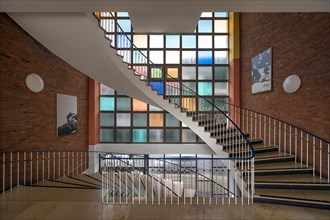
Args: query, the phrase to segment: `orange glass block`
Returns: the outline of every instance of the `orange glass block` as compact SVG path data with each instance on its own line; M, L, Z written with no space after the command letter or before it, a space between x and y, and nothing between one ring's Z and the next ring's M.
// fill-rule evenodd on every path
M196 99L194 98L182 98L181 103L182 101L182 106L184 109L184 111L196 111Z
M163 127L164 123L164 118L162 113L150 113L149 116L149 126L152 127Z
M228 20L215 20L214 23L214 32L217 33L228 33Z
M170 77L174 78L178 78L178 68L167 68L167 73Z
M133 111L147 111L147 104L139 100L135 99L133 99Z

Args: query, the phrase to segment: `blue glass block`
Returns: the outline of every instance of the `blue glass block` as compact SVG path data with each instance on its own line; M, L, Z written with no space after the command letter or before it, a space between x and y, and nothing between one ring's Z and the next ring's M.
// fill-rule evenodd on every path
M180 36L178 35L166 35L166 48L179 48L180 46Z
M114 98L112 97L101 97L100 100L100 110L103 111L114 111Z
M117 101L117 110L122 111L130 111L131 109L131 98L119 98L118 96Z
M198 25L198 32L203 33L211 33L212 31L212 20L199 20Z
M133 126L143 127L147 126L147 114L145 113L133 113Z
M131 142L131 129L117 129L116 136L116 142Z
M147 129L133 129L133 142L137 143L138 142L147 142Z
M182 132L182 142L186 142L191 143L196 142L196 134L192 131L189 129L183 129Z
M127 19L118 19L117 22L118 26L117 24L117 32L131 32L131 21Z
M148 60L147 51L143 50L139 51L134 50L136 51L133 51L133 63L138 64L147 64L148 62Z
M101 112L100 115L100 126L114 126L114 113L109 113Z
M180 125L180 121L176 118L170 114L166 114L166 127L179 127Z
M228 12L215 12L214 15L214 17L228 17Z
M158 95L163 95L164 93L164 86L163 82L149 82L149 83L154 91L155 90L156 90Z
M100 142L113 142L114 140L114 129L107 129L103 128L101 129L100 130Z
M149 132L149 142L163 142L164 135L163 130L164 129L150 129Z
M166 129L165 134L166 143L167 142L179 142L180 140L180 130L178 129Z
M212 51L198 51L198 64L212 64L213 61L212 56Z
M131 39L131 35L119 34L117 34L116 37L116 47L119 48L131 48L131 43L132 45Z
M129 17L129 16L128 12L117 12L117 17Z
M183 35L182 38L182 48L196 48L196 36L194 35Z
M198 94L204 96L211 96L212 94L213 89L212 82L198 82Z

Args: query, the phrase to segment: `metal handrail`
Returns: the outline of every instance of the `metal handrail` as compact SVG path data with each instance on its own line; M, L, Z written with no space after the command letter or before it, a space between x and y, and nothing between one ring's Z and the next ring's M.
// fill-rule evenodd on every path
M248 145L251 151L251 155L249 157L239 158L230 158L232 159L236 159L251 160L255 155L255 151L252 145L248 140L246 136L242 131L231 118L230 118L221 110L213 103L201 96L200 96L194 91L188 87L184 85L179 81L175 78L166 73L162 75L166 75L167 79L169 78L172 80L169 82L176 82L180 84L181 88L181 92L185 90L182 90L182 87L188 90L188 92L192 93L194 97L199 98L197 99L202 99L212 106L215 109L222 113L235 127L240 133ZM162 73L164 73L162 69L155 64L145 56L143 52L141 52L139 48L134 45L131 39L126 35L124 31L118 23L116 23L116 27L121 31L120 34L126 38L130 43L131 47L128 47L130 51L137 51L148 61L147 65L153 65L153 69L155 67L159 69ZM151 81L150 73L148 77L147 76L148 83L151 82L165 82L164 80L160 81ZM100 21L102 16L98 17L97 14L98 13L94 13L94 16ZM118 50L123 49L127 49L127 47L119 48L116 47L116 44L115 47ZM117 31L114 31L115 35L118 35ZM113 16L111 12L109 12L112 17L113 19ZM182 97L182 92L181 95Z

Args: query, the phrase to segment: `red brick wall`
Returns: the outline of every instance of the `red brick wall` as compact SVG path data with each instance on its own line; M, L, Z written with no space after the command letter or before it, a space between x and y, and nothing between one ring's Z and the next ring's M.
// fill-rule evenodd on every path
M241 13L241 21L241 106L261 112L295 125L327 140L330 140L330 36L330 13ZM271 46L273 51L272 64L272 77L273 81L272 92L263 93L263 94L252 95L251 88L251 59ZM301 87L296 93L290 94L285 93L282 87L284 79L291 74L296 74L301 77L302 83Z
M88 150L88 77L75 69L53 54L31 37L25 32L13 21L6 14L0 13L0 77L0 153L12 151L50 151L54 150L71 151L84 151ZM58 138L56 124L56 94L59 93L77 96L78 106L78 133ZM43 78L45 85L44 90L39 93L33 93L25 86L25 77L31 73L36 73ZM56 176L61 175L67 172L68 168L61 166L61 172L56 171ZM15 186L16 181L15 162L13 165L13 183ZM6 167L6 176L9 177L9 164ZM59 162L62 166L63 161L56 160L56 170ZM10 161L10 154L6 154L6 161ZM39 180L41 177L41 163L39 169ZM22 166L23 161L20 165L21 175L23 174ZM36 171L36 165L33 163L33 170ZM33 172L33 179L36 180L35 172ZM30 174L26 177L29 183ZM13 161L17 157L13 154ZM23 159L22 153L19 160ZM43 155L39 154L39 160ZM36 156L34 153L33 157L35 160ZM27 163L27 167L31 166Z

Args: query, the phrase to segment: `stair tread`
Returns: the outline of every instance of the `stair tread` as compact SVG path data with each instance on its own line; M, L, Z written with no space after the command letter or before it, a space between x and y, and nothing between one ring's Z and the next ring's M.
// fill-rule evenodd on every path
M92 186L90 186L82 184L66 182L59 180L43 180L45 181L40 181L32 185L35 186L49 187L53 187L74 188L80 188L84 187L89 188L95 188Z
M306 168L310 168L308 166L304 164L296 163L293 161L288 161L284 162L269 163L263 164L255 164L255 170L262 170L279 169L298 169L302 168L302 169Z
M257 188L255 192L260 195L271 196L282 197L286 198L301 199L312 200L330 202L330 191L328 190L312 190L292 189L275 189L277 190L271 189Z
M307 183L305 182L311 183L315 183L326 182L328 181L324 178L321 178L320 180L319 176L314 176L311 174L290 174L286 175L277 175L276 177L269 175L271 176L255 176L255 181L258 182L264 182L285 183L289 182L296 183Z

